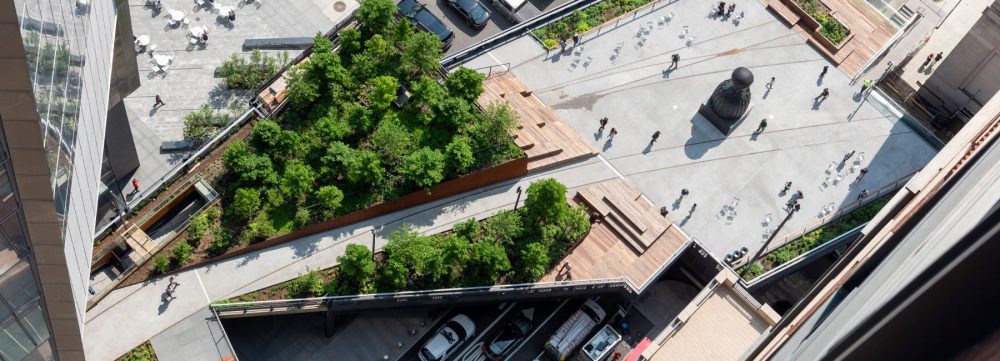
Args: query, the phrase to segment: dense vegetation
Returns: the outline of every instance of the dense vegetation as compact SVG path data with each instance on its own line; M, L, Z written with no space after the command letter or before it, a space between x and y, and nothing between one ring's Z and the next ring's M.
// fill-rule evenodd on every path
M235 110L225 111L221 111L211 108L208 104L204 104L197 110L189 113L184 116L184 139L197 142L205 141L217 134L219 130L226 126L233 117L237 114Z
M837 219L804 235L800 238L776 249L764 256L762 260L751 265L744 278L750 280L813 249L818 247L831 240L872 219L889 200L886 198L882 198L860 207Z
M363 0L357 12L358 27L340 31L338 52L329 39L317 35L310 58L289 70L289 107L276 118L258 122L247 139L231 142L222 157L228 173L223 181L221 224L229 231L213 237L213 252L223 252L230 244L255 242L324 219L358 210L417 190L428 189L446 179L495 165L523 154L508 134L517 124L516 115L504 106L489 106L484 113L474 103L482 91L483 75L463 67L446 77L440 72L440 42L433 34L415 31L407 21L395 22L396 5L392 0ZM411 98L403 104L397 104L398 95L407 91Z
M562 19L532 31L535 36L543 41L544 46L549 49L558 48L558 40L570 39L576 34L582 34L616 17L641 7L653 1L651 0L611 0L609 1L602 1L594 5L577 11Z
M850 35L850 30L845 27L842 23L830 14L830 9L823 4L818 0L795 0L803 10L816 20L821 26L818 32L833 43L838 44L843 41L846 37Z
M335 278L327 287L328 294L347 294L442 288L450 287L490 285L500 282L530 282L539 278L590 230L589 220L583 207L572 207L566 202L566 187L551 178L531 184L523 208L503 211L480 222L472 219L456 224L451 232L433 235L422 235L408 227L401 229L390 236L381 258L376 261L368 247L356 244L349 245L344 255L338 257L339 269Z
M118 361L154 361L158 360L155 353L150 341L146 341L141 344L119 358L118 357Z
M223 78L223 82L227 88L234 89L254 89L259 87L274 76L280 68L288 62L288 52L281 52L278 56L274 57L257 49L253 49L248 58L234 53L231 58L223 62L218 71L218 75Z

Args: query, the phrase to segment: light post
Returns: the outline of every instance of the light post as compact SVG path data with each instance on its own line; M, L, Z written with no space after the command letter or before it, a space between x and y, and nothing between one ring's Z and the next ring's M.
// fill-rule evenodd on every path
M375 244L376 240L375 233L375 227L373 226L370 231L371 231L372 239L372 248L371 246L372 252L372 259L374 263L376 259L375 256Z
M747 262L743 269L740 273L740 278L742 279L751 266L761 255L765 251L776 236L780 230L785 224L792 216L796 212L800 209L798 203L794 203L790 208L787 215L771 234L767 240L754 256Z
M522 187L520 186L518 186L516 192L517 190L517 197L514 205L514 209L516 210L519 202L519 200L522 194Z

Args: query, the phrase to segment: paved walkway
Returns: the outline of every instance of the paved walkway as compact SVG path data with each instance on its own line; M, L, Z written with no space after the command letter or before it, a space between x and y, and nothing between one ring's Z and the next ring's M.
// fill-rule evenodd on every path
M894 114L884 114L871 104L877 95L862 97L849 78L757 2L741 3L736 11L746 13L739 25L705 17L705 2L679 1L609 24L584 35L579 46L563 54L547 53L530 37L519 38L466 64L471 68L510 63L512 72L544 103L552 107L589 142L602 151L602 156L635 185L657 206L667 206L678 225L719 257L745 246L756 251L766 239L766 229L773 229L784 216L783 208L793 191L803 190L801 209L778 234L779 238L818 224L822 208L832 203L837 210L851 206L863 189L873 192L921 168L936 152ZM753 106L747 120L726 138L696 112L717 85L741 65L753 71L756 80L751 88ZM828 166L852 151L857 151L848 165L834 169L844 178L837 186L822 187ZM851 165L861 151L866 155L858 169L870 166L870 171L860 182L852 183L858 173L851 173ZM719 216L723 206L739 201L732 220ZM672 53L681 56L678 67L667 72ZM769 118L764 133L754 132L762 118ZM794 182L790 193L779 193L786 181ZM831 95L822 102L815 99L827 87ZM598 130L601 117L610 118L603 132ZM679 36L686 27L693 42ZM661 131L658 141L650 144L651 134ZM690 189L690 196L680 199L682 188ZM820 80L822 66L829 66L828 74ZM618 132L613 141L608 137L612 127ZM662 23L662 18L674 13L672 21ZM772 222L764 224L765 216L770 213ZM773 88L765 86L775 76Z
M565 165L558 169L533 174L526 177L473 191L301 239L271 248L177 274L176 281L180 283L176 292L177 298L171 301L164 299L167 279L158 279L114 291L87 313L85 348L88 360L112 360L144 341L151 338L202 309L213 301L236 296L292 279L309 270L329 268L336 265L336 257L342 254L348 244L354 243L370 246L372 242L371 230L373 226L382 225L376 233L376 247L381 248L385 244L387 236L405 224L412 224L423 233L437 233L451 228L453 224L471 218L483 219L501 210L511 208L517 197L516 189L520 186L525 189L533 181L546 178L555 178L572 190L583 186L617 177L613 170L598 158Z
M159 361L194 361L198 360L215 361L235 361L235 356L227 338L222 324L217 320L212 312L208 307L204 307L151 339L152 345Z

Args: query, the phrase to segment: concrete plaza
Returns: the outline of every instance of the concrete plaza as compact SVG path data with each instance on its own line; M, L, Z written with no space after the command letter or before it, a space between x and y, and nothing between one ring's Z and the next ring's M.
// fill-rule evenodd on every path
M143 0L131 0L130 5L132 29L135 36L148 35L156 49L153 53L174 55L167 73L157 73L152 70L151 58L148 51L136 53L141 85L124 100L141 165L132 177L138 179L141 185L151 185L184 159L188 153L162 154L159 147L164 141L183 140L184 116L206 104L215 109L226 112L234 109L235 116L249 108L248 101L253 97L252 91L227 89L215 75L216 69L234 54L245 56L250 53L242 49L243 40L250 38L308 37L327 32L356 9L358 3L353 0L334 1L304 0L261 1L246 3L239 1L215 1L218 6L234 6L237 18L234 23L211 11L209 6L197 6L192 0L162 0L162 9L158 11L146 6ZM209 39L205 45L191 45L188 39L189 28L202 26L208 29ZM189 22L187 26L167 27L168 11L172 9L184 12ZM127 197L132 188L130 182L124 180L121 184L122 192ZM154 99L158 94L166 104L154 109ZM289 59L298 55L299 51L289 51ZM269 51L273 56L281 51Z
M803 191L802 209L779 231L778 238L819 223L822 209L832 203L836 211L855 202L862 189L873 193L920 169L937 152L895 116L882 114L871 104L879 94L859 95L860 88L757 2L740 3L731 19L709 17L709 6L706 2L683 1L657 4L583 35L580 45L561 54L545 52L530 36L518 39L465 64L471 68L510 63L512 72L598 149L615 170L634 182L654 204L666 206L682 228L721 257L743 246L755 251L766 238L765 229L776 227L785 214L784 207L792 192ZM752 108L746 121L727 138L696 113L701 102L740 65L754 72ZM858 168L870 167L870 172L857 183L850 167L861 152L865 156ZM837 185L822 187L830 163L843 178ZM719 215L723 206L737 202L734 219ZM668 70L672 53L681 56L678 68ZM769 118L765 132L754 134L762 118ZM780 197L779 191L787 181L794 182L790 192ZM824 102L815 99L825 87L831 94ZM610 118L607 128L599 133L599 118ZM844 166L839 165L846 153L857 152ZM649 143L654 131L662 132L657 142ZM619 132L613 141L607 135L613 127ZM682 188L690 189L690 196L680 199ZM830 68L825 77L818 77L824 65ZM773 221L762 224L769 213ZM775 77L773 87L766 86Z

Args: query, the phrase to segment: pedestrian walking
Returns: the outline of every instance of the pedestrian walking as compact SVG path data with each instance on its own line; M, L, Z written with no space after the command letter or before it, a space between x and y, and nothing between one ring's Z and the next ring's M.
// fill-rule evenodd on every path
M940 61L943 57L943 52L939 52L934 58L934 64L935 64Z
M565 53L566 49L566 41L565 39L561 39L560 38L559 43L561 49L561 53Z
M828 66L823 66L823 68L821 72L820 77L821 78L825 77L828 71Z
M795 194L795 198L796 200L805 198L804 197L804 193L800 190L797 190Z
M657 131L653 133L652 138L650 142L650 144L652 144L656 141L657 141L661 133L660 131Z
M767 119L765 118L760 121L759 126L756 131L758 133L763 132L767 126Z
M782 193L787 192L790 188L793 182L789 181L787 182L786 182L783 189L782 188Z
M168 289L167 292L168 301L172 301L172 300L176 299L175 292L173 289Z
M139 190L139 183L137 179L133 178L132 181L133 189L133 193L137 193Z
M933 61L934 55L935 54L928 54L927 58L925 60L921 66L922 67L926 67Z
M872 80L865 80L862 85L861 92L862 95L869 89L871 88L873 84Z
M676 53L671 55L671 63L670 68L676 68L679 64L680 57L678 53L677 55Z
M854 150L852 150L852 151L846 154L845 155L842 161L842 164L847 162L851 157L853 157L856 151Z
M814 100L824 100L828 97L829 93L829 92L828 88L824 88L820 95L815 98Z
M869 194L867 189L863 189L859 194L857 200L860 201L868 196Z
M617 134L618 134L617 130L613 127L612 127L609 133L609 139L611 139Z
M856 177L855 182L859 181L867 174L869 170L867 166L866 168L864 168L859 171L859 175Z
M580 40L580 36L578 34L574 34L572 38L573 42L573 46L575 47L579 41Z
M683 197L688 196L690 192L689 191L687 188L683 188L681 191L682 198Z
M608 118L606 117L605 117L599 120L600 125L599 130L599 131L603 131L608 122Z
M689 217L695 211L697 207L697 203L694 203L691 208L689 212Z
M773 84L775 83L776 79L775 77L772 77L768 83L766 84L766 88L769 90L773 88Z
M666 206L662 206L660 209L660 212L661 216L666 216L669 212Z
M164 106L165 104L159 95L155 95L155 99L154 108L156 108L160 106Z
M735 8L736 6L735 3L731 4L730 4L726 12L726 16L730 16L735 10Z
M720 1L720 2L718 5L718 11L717 15L721 16L724 15L726 4L724 1Z

